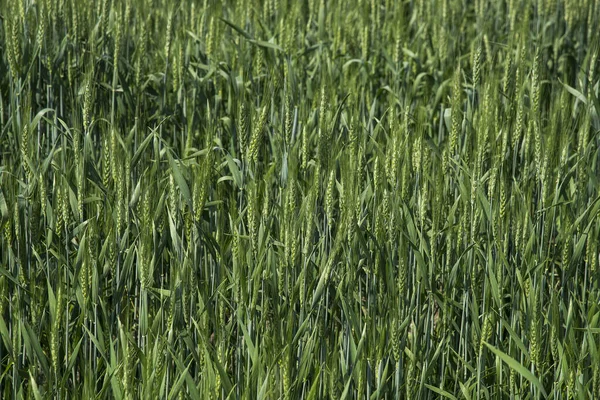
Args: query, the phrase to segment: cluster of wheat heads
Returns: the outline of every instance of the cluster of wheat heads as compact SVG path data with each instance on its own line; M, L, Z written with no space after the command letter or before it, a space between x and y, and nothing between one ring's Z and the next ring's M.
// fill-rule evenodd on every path
M141 0L0 0L0 397L7 399L184 399L418 399L457 398L579 399L600 398L599 175L599 3L593 0L350 0L213 0L193 1Z

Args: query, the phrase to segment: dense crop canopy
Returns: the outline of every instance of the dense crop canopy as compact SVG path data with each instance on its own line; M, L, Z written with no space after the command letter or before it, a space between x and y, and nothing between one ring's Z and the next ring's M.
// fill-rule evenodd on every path
M590 0L221 0L0 0L0 398L7 399L328 399L494 399L600 399L600 276L599 272L600 202L599 1Z

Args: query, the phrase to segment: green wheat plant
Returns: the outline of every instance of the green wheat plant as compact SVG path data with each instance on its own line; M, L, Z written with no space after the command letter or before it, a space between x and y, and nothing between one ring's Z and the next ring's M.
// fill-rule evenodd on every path
M600 398L600 44L596 31L600 21L600 3L590 0L398 0L180 0L0 0L0 399L590 399Z

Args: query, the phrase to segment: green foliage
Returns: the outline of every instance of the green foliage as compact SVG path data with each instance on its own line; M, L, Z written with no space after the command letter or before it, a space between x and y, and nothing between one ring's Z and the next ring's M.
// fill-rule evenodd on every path
M197 399L269 399L600 398L600 288L599 284L600 192L599 45L597 35L600 6L591 0L365 1L217 0L171 2L164 0L0 0L0 398Z

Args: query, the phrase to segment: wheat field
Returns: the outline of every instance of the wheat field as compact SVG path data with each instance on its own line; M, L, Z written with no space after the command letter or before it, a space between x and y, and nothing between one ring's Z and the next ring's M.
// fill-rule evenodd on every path
M600 399L600 220L600 74L599 49L600 3L594 0L177 0L0 0L0 399Z

